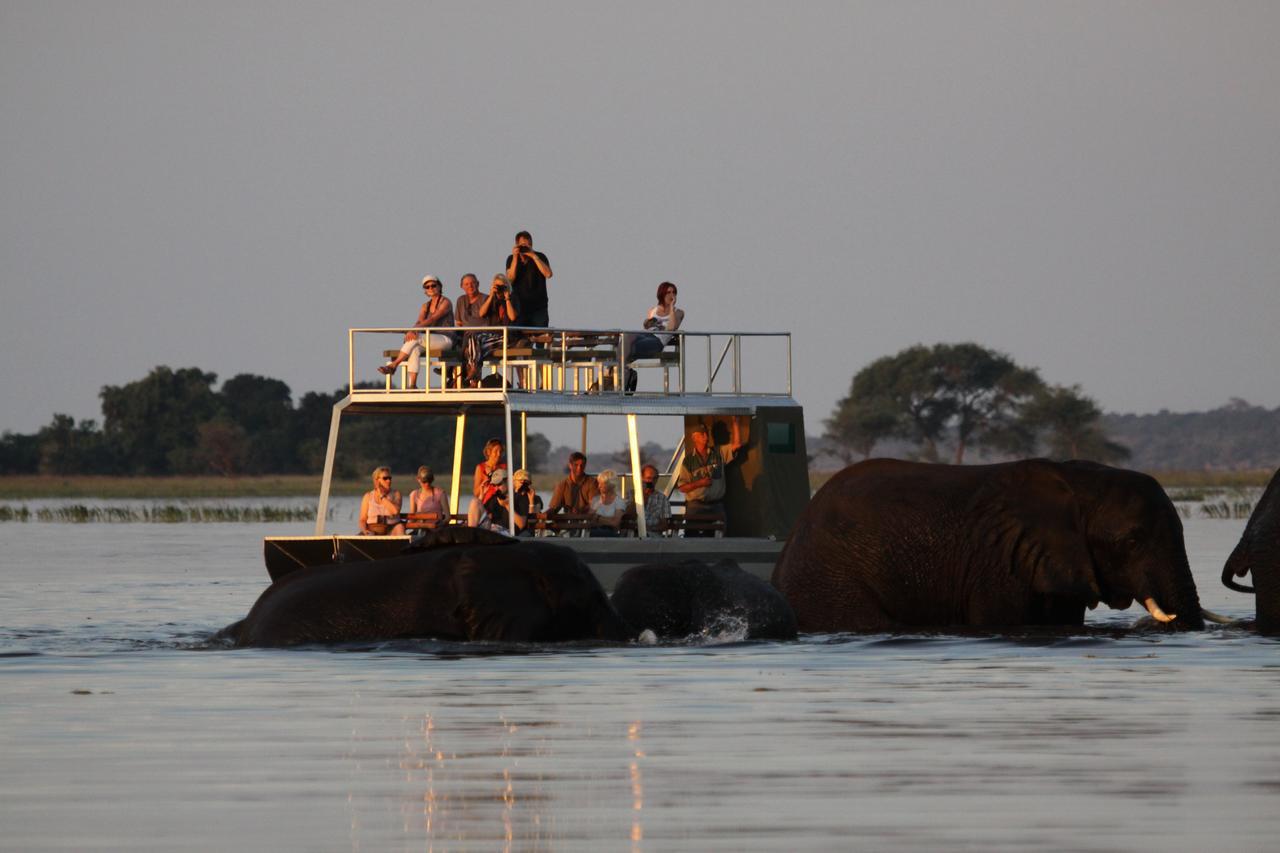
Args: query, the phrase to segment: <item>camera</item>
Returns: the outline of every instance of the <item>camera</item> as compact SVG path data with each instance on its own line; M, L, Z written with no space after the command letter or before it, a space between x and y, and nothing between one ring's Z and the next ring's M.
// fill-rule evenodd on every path
M495 289L495 293L500 294L504 294L508 291L508 286L504 284L498 284Z

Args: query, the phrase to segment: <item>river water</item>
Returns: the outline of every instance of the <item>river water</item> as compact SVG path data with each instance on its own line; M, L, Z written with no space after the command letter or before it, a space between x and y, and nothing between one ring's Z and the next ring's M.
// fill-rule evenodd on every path
M1128 633L1140 611L1095 611L1083 632L1018 636L810 636L793 643L743 643L731 635L656 647L493 647L417 642L334 649L212 650L202 640L243 615L266 584L260 537L309 534L311 525L2 523L0 544L0 849L576 850L1273 850L1280 846L1280 644L1231 627L1180 635ZM1217 574L1244 526L1243 520L1187 519L1188 548L1204 605L1231 616L1252 616L1252 600L1221 587Z

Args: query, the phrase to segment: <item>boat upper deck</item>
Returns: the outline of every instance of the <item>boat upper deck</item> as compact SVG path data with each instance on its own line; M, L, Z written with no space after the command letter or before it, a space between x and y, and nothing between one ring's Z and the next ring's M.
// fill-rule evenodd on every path
M660 354L624 360L641 331L503 327L433 328L429 330L400 328L353 328L348 331L348 413L452 413L508 410L546 417L578 417L595 414L677 415L692 414L749 415L761 407L797 407L792 394L791 334L783 332L725 332L675 331ZM410 385L407 361L393 375L379 376L377 368L395 355L408 330L453 336L453 347L421 356L418 380ZM493 350L484 360L481 387L467 387L462 380L465 364L462 341L467 334L492 333ZM635 369L638 383L635 393L625 393L626 369Z

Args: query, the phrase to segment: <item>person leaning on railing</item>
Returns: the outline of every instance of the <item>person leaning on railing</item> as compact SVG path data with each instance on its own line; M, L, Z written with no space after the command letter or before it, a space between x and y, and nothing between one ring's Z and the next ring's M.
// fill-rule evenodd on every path
M627 357L628 362L637 359L654 357L660 354L674 336L667 333L679 329L684 318L684 311L675 307L678 289L674 283L662 282L657 289L657 305L649 310L643 325L651 333L638 335L631 340ZM635 391L638 383L638 374L632 367L626 370L626 390L628 394Z
M400 518L402 503L401 493L391 488L392 479L390 469L381 465L372 472L373 489L363 495L359 515L359 530L362 535L403 535L406 529Z
M440 280L435 275L426 275L421 284L428 299L422 306L414 326L422 328L439 327L451 327L455 325L452 303L443 293ZM392 361L378 368L382 374L391 374L408 359L407 378L407 387L415 388L419 371L422 346L417 331L408 331L404 337L404 342L399 352ZM453 334L440 332L429 332L427 345L431 353L437 355L454 347L456 342Z

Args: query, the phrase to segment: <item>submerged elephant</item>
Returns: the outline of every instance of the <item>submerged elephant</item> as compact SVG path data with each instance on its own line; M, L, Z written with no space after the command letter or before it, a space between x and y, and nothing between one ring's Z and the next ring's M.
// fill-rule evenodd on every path
M784 598L767 582L748 573L730 559L709 565L694 559L678 563L640 565L627 570L615 585L611 601L621 617L635 627L649 629L661 638L681 638L707 631L715 631L737 622L746 627L746 639L795 639L797 632L795 616Z
M390 559L309 568L288 574L266 589L245 618L217 634L238 646L271 646L412 638L546 642L592 639L621 641L632 638L633 632L615 613L598 581L571 549L547 543L514 540L481 531L456 532L451 529L430 537L424 544Z
M1276 471L1252 513L1240 540L1225 564L1221 581L1230 589L1255 594L1258 632L1270 634L1280 634L1280 471ZM1252 586L1236 583L1234 578L1252 574Z
M1082 625L1085 609L1101 602L1120 610L1139 600L1157 620L1185 629L1203 629L1201 610L1187 558L1178 513L1157 481L1141 473L1092 463L1031 460L991 465L955 466L877 459L849 466L818 491L798 520L771 578L793 607L801 631L884 631L911 627L1061 625Z

